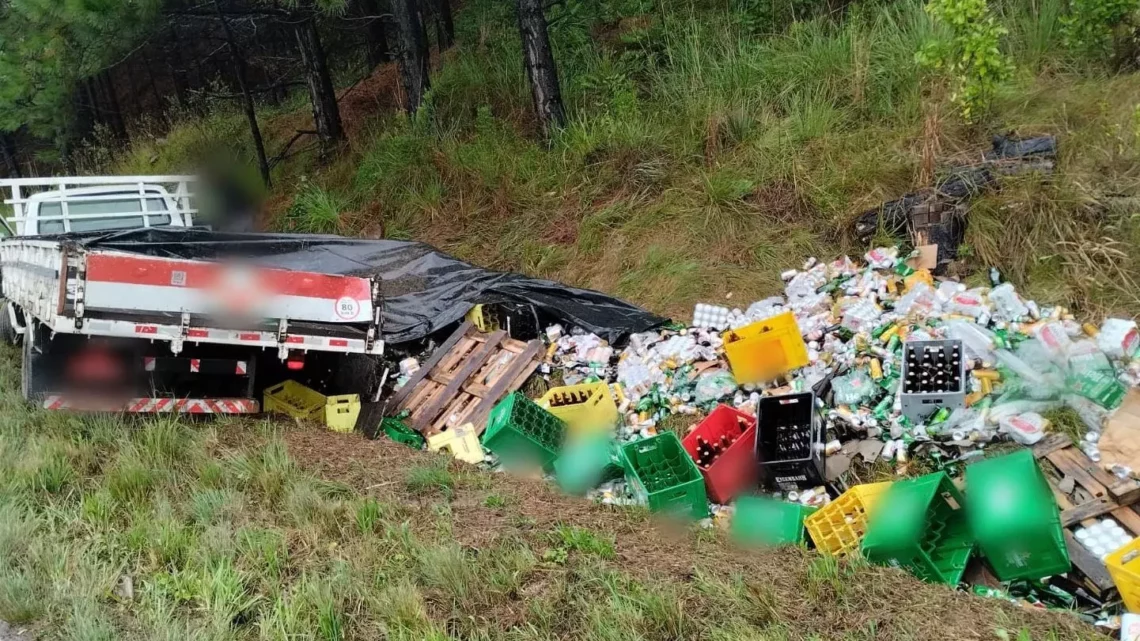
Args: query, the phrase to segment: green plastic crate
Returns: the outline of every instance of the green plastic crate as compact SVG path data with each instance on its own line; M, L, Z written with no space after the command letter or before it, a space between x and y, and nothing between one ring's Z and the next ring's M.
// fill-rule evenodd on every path
M733 540L743 545L794 545L803 543L805 539L804 519L818 508L763 497L745 496L738 499L735 503L735 511L732 519L730 532Z
M629 482L639 499L647 505L651 511L677 513L700 519L708 517L709 512L704 480L695 463L683 448L676 434L667 432L647 439L627 444L622 447L622 464Z
M426 443L425 438L418 432L409 427L397 418L384 418L381 424L381 428L388 437L395 441L417 449L423 449Z
M975 544L970 528L963 497L943 471L894 483L880 499L874 515L870 521L862 546L863 556L873 563L904 568L923 580L956 586L960 581Z
M554 463L555 476L560 487L566 492L572 494L583 494L605 481L622 476L622 469L617 445L612 439L602 438L588 438L567 445Z
M515 392L499 402L493 409L488 420L488 426L482 437L483 446L495 454L508 467L527 467L540 466L549 472L562 447L566 433L566 424L519 393Z
M988 561L996 576L1003 581L1022 579L1036 579L1070 571L1070 563L1063 535L1059 510L1047 482L1030 450L1020 450L1010 454L974 463L966 468L967 491L969 496L968 518L980 550Z

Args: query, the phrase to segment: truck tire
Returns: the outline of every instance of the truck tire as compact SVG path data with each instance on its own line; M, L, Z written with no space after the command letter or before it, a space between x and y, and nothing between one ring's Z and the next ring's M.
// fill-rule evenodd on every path
M0 341L13 345L18 344L19 335L16 330L11 321L9 307L13 304L9 301L4 301L0 306Z

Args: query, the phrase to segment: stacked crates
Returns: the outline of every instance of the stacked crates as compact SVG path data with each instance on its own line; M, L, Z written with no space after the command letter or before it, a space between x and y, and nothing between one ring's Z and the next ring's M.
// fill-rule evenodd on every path
M715 408L682 442L683 447L696 463L705 480L708 496L715 503L727 503L742 491L754 486L756 478L756 460L755 455L756 421L755 417L723 404Z
M793 313L789 311L749 325L722 333L725 353L737 382L741 384L752 384L771 380L791 370L807 365L809 360L807 350Z
M778 396L761 397L757 413L758 428L756 440L756 456L759 478L767 486L787 492L807 487L816 487L825 484L823 438L821 423L815 408L815 396L812 391Z
M879 499L879 508L870 522L862 546L863 556L873 563L906 568L914 575L927 581L956 586L961 579L974 546L962 496L944 472L937 473L894 483Z
M520 393L515 392L498 403L493 409L488 420L488 426L482 437L483 446L495 454L509 467L526 468L540 466L545 470L550 470L561 449L566 435L566 425L561 420L544 410Z
M319 421L331 430L341 432L349 432L353 431L361 410L360 396L355 394L345 395L327 396L295 381L289 380L266 388L263 394L263 411L283 413L298 419Z
M971 464L966 469L968 498L967 515L979 548L1000 580L1033 579L1068 572L1070 565L1058 508L1048 484L1029 449Z
M618 422L618 409L609 386L604 382L599 382L552 388L538 400L538 405L566 423L573 436L593 433L611 431Z
M704 481L696 465L682 446L675 433L667 432L650 438L624 445L621 450L622 464L628 481L640 501L648 506L651 511L682 514L697 519L706 518L709 513Z
M804 523L813 542L820 551L836 556L842 556L859 549L866 531L868 519L875 509L880 497L890 486L890 482L855 485L837 498L804 519Z
M797 545L804 542L805 534L804 519L817 510L813 507L780 501L765 497L747 496L737 499L731 525L731 535L734 540L743 545Z

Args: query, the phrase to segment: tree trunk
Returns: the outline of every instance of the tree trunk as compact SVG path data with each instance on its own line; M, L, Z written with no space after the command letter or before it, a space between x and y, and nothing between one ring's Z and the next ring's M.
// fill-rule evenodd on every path
M437 43L440 53L451 47L454 43L454 25L451 7L450 0L435 0L437 37Z
M557 72L549 39L542 0L516 0L517 4L518 21L527 73L531 85L534 106L542 128L543 136L548 139L554 132L565 125L565 115Z
M235 60L235 72L242 96L244 110L250 127L262 179L264 184L267 188L271 186L271 177L263 140L257 120L254 103L246 79L246 62L237 46L230 26L217 0L213 0L213 6L222 26L228 47Z
M2 156L7 167L9 177L14 178L21 178L22 174L14 141L11 134L7 132L0 132L0 156Z
M367 59L371 69L389 61L391 57L389 48L385 21L378 17L381 13L379 2L375 0L362 0L359 4L360 11L367 20L364 32L367 55Z
M429 68L430 61L427 41L419 0L392 0L393 10L398 24L400 45L399 56L399 68L405 96L405 109L409 115L415 114L430 87Z
M345 139L335 90L328 67L325 53L320 41L315 19L310 17L295 25L296 36L304 67L316 127L321 142L325 145Z
M173 22L169 25L169 36L170 54L165 56L177 103L180 109L188 112L190 104L187 96L186 81L186 72L183 66L182 52L176 28Z
M110 128L116 139L122 142L129 140L129 136L125 124L112 77L108 70L103 70L97 77L98 83L102 88L106 101L103 110L104 120Z
M157 82L150 63L145 60L143 64L147 75L148 86L152 94L157 111L158 117L164 120L166 119L167 104L162 93L158 90Z

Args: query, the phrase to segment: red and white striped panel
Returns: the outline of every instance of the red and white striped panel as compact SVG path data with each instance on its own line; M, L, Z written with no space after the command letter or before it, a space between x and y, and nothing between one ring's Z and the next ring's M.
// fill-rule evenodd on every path
M61 410L130 413L179 413L202 414L251 414L260 412L259 404L255 399L241 398L195 399L157 398L137 398L124 401L102 401L58 395L50 395L44 399L43 408L51 410Z
M263 268L253 268L227 264L140 256L116 252L92 252L87 258L85 305L93 309L137 309L141 311L214 315L245 315L263 318L287 318L297 320L337 323L367 323L372 318L371 282L365 278Z

